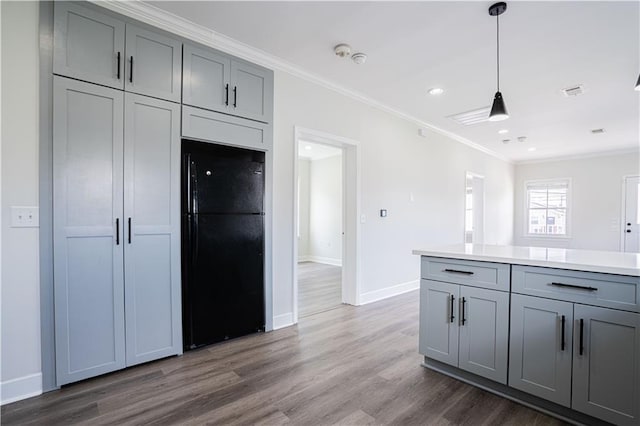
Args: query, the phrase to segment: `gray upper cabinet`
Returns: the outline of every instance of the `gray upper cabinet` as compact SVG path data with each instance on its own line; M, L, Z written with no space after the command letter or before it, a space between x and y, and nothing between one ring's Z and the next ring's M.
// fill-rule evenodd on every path
M509 308L509 293L466 286L460 286L460 307L459 368L490 379L503 384L507 384L508 348Z
M55 2L54 33L54 60L53 69L54 73L115 88L122 89L124 85L125 23L112 17L78 5L71 2Z
M576 410L618 425L640 425L640 314L576 304L574 309L573 387L572 408Z
M273 90L272 72L247 63L233 60L231 64L231 83L233 95L233 99L230 103L233 109L231 113L247 118L264 122L269 122L271 104L272 100L270 94Z
M573 332L573 303L528 296L513 294L511 300L510 360L509 369L509 386L569 408L571 403L572 336Z
M177 40L142 29L127 23L126 33L125 90L131 92L176 102L181 102L181 53L182 43Z
M61 385L119 369L125 366L124 298L123 271L123 198L122 187L123 165L123 93L117 90L55 76L54 81L53 136L54 262L55 316L56 367L57 383Z
M126 350L128 366L180 353L182 348L181 340L180 255L180 108L178 104L128 93L125 97L124 186L124 225L126 325Z
M183 104L215 111L229 113L230 86L231 60L228 56L208 50L185 44L184 48L183 87Z
M200 48L185 43L184 47L183 88L183 103L187 105L259 121L269 123L272 117L273 87L273 75L272 71L233 58L223 53L208 49Z

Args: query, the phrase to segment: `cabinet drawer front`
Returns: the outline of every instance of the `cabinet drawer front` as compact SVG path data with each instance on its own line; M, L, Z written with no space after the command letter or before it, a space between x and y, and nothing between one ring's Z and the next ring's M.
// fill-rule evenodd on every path
M561 270L557 269L514 265L512 269L513 292L555 299L613 308L636 312L640 312L640 278L635 277L605 274L589 272Z
M455 283L503 291L509 291L510 287L510 265L506 264L485 262L429 257L423 256L421 262L421 277L425 279Z
M224 144L261 150L267 150L271 148L271 139L268 125L260 123L213 112L185 106L183 106L183 116L182 131L183 137L191 138Z

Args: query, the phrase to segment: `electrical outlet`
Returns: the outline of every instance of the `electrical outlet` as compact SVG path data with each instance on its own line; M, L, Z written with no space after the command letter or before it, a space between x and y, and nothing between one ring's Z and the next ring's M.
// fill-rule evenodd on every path
M11 206L11 227L39 227L39 211L38 207L31 207Z

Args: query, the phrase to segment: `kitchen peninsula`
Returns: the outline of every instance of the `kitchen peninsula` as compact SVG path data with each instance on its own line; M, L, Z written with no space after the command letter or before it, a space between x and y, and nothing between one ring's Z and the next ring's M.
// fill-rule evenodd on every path
M549 248L462 244L434 249L414 250L413 254L421 256L420 317L419 349L424 358L424 366L572 422L597 425L603 421L621 425L640 425L640 254Z

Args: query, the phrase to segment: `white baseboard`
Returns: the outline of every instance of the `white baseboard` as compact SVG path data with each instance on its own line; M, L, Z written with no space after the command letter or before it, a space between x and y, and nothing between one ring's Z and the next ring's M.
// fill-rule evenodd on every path
M301 255L299 256L298 257L298 262L306 262L310 261L310 256L308 255Z
M290 326L294 324L293 318L293 314L292 312L280 315L278 315L273 317L273 330L275 330Z
M6 381L0 383L0 405L4 405L24 399L42 394L42 374L39 373L34 374Z
M391 297L415 290L419 288L420 284L420 280L414 280L378 290L360 294L360 305L362 305L374 302Z
M299 259L300 262L305 261L319 263L342 267L342 259L336 258L331 258L316 256L309 255L304 257L305 260Z

